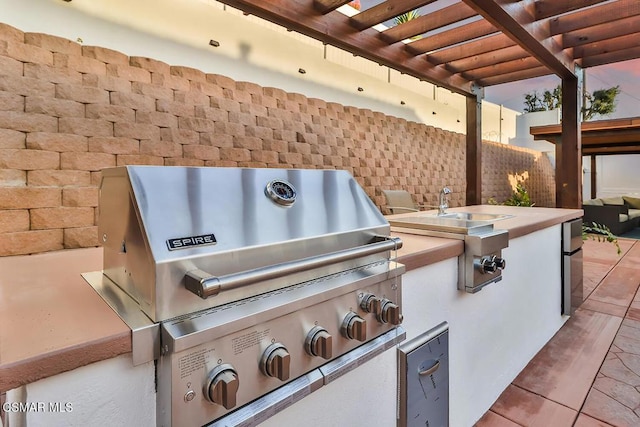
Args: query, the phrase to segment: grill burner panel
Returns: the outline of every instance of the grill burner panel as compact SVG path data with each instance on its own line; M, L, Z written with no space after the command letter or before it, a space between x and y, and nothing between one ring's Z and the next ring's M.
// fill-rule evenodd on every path
M315 280L237 302L201 313L162 324L162 340L168 347L168 352L158 365L159 377L167 382L158 384L158 398L170 404L172 425L200 425L224 415L266 393L272 391L339 356L359 347L364 342L344 337L341 332L341 323L348 314L356 314L365 324L365 342L393 329L396 325L377 321L375 313L367 313L359 306L362 296L372 294L401 303L398 286L399 275L403 270L402 266L379 263L366 268L361 268L348 273ZM231 367L239 382L234 407L228 409L222 404L210 404L205 395L208 388L205 380L211 372L224 365ZM305 344L306 338L319 326L326 330L332 339L332 356L328 359L308 354ZM263 360L275 345L285 350L289 360L285 380L279 379L277 375L269 376L263 372ZM187 394L194 397L189 400L184 399ZM163 395L169 392L171 397Z

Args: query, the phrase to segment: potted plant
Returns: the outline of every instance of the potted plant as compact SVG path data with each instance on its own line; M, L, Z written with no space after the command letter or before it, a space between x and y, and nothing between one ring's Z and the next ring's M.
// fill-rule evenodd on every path
M621 254L621 249L618 242L617 236L614 235L608 227L602 224L592 223L583 223L582 228L582 234L583 240L590 239L614 244L617 250L617 255ZM509 206L534 206L526 189L521 183L517 183L515 191L503 204ZM497 204L494 198L490 198L488 202L490 204Z

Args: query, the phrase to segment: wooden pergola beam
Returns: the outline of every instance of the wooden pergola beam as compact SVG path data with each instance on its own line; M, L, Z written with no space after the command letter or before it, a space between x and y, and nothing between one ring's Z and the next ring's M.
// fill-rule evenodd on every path
M573 78L575 63L583 68L640 58L640 47L632 46L640 33L640 5L637 0L519 0L463 0L438 9L440 0L381 0L350 17L336 10L340 6L348 4L348 0L219 0L224 3L241 10L245 13L257 16L390 68L466 96L474 96L474 87L507 83L520 79L555 74L562 78ZM544 72L537 68L534 72L514 73L510 61L532 56L548 69ZM392 24L380 33L378 24L385 23L403 13L416 8L425 15L398 25ZM496 71L494 76L476 80L466 71L493 65ZM405 43L406 39L423 34L421 39ZM492 26L501 33L493 35Z
M609 0L564 0L560 1L556 0L539 0L534 2L534 14L536 20L540 20L554 16L561 15L576 10L608 1Z
M436 0L387 0L351 17L351 24L356 28L360 30L371 27L430 3Z
M526 79L544 76L548 74L548 69L542 65L538 67L525 70L502 74L496 74L496 75L478 80L477 83L483 87L495 85L503 83L520 81Z
M629 48L612 52L602 53L602 54L585 57L580 60L581 67L591 67L615 63L640 58L640 45L633 48Z
M451 47L434 52L426 56L428 62L434 65L438 65L452 62L460 59L483 54L517 45L509 37L501 33L493 35L461 45Z
M350 2L352 0L314 0L313 6L319 13L326 14Z
M617 20L614 26L609 22L565 33L562 36L562 45L563 49L572 48L599 41L608 40L626 35L633 34L640 26L640 15L637 15Z
M407 49L414 54L420 54L440 49L488 35L499 32L491 23L484 20L479 20L468 24L462 25L453 29L447 30L412 42L407 45Z
M582 145L583 151L588 149L592 151L599 148L621 146L634 147L636 154L640 154L640 117L603 120L588 122L583 122L581 125ZM555 143L562 137L562 126L558 124L553 125L547 125L531 127L530 132L535 140L544 140Z
M561 78L575 78L573 60L551 36L548 27L535 19L530 10L537 2L530 0L515 2L507 0L462 0L468 5L473 8L487 20L520 45ZM555 2L559 3L571 3L569 2Z
M591 155L595 156L606 155L635 154L638 154L638 150L637 146L617 146L613 147L605 147L583 148L582 151L583 155Z
M511 61L524 58L530 57L529 53L525 51L518 45L513 46L496 51L472 56L449 62L445 66L450 70L456 72L464 72L476 69Z
M421 34L441 28L461 21L477 15L476 12L464 3L457 3L452 5L402 24L397 26L392 27L382 32L379 36L390 44Z
M280 0L222 0L222 2L245 12L259 17L328 44L345 50L401 72L438 85L459 94L467 96L474 96L473 89L475 85L460 76L450 72L443 67L429 64L422 58L412 55L401 45L389 45L380 38L380 32L372 28L358 30L351 25L351 18L337 12L324 14L318 11L315 7L317 0L298 0L294 1Z
M613 22L623 18L639 15L640 11L637 0L619 0L612 3L607 3L570 14L556 17L556 18L549 20L549 27L550 35L555 36L596 25Z
M540 63L534 58L529 56L524 58L518 59L468 71L464 73L464 76L472 80L481 80L506 74L521 72L526 72L536 68L542 67Z

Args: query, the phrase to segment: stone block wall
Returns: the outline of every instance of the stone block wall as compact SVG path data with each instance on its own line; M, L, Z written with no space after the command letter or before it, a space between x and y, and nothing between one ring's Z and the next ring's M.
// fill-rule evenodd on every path
M102 168L133 164L183 166L313 168L336 168L349 170L379 207L386 203L380 189L402 188L411 192L418 203L435 204L439 189L446 185L452 189L451 206L463 206L465 190L465 136L368 110L343 105L259 85L143 57L132 57L106 48L83 45L51 35L24 32L0 22L0 257L98 245L97 232L98 187ZM501 201L512 192L506 175L528 173L528 187L539 206L553 206L553 171L547 159L535 152L487 142L483 149L483 195Z
M521 183L527 190L533 203L539 207L555 207L555 170L548 157L542 153L522 147L510 146L498 143L485 141L483 144L482 187L483 202L486 203L489 198L493 198L497 202L502 203L513 194L516 184Z

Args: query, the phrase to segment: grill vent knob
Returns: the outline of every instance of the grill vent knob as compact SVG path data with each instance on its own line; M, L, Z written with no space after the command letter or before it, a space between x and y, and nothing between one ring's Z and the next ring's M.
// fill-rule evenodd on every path
M205 397L209 402L218 404L229 410L236 406L236 396L239 385L239 380L236 372L231 364L222 364L213 369L209 374L204 393Z
M305 348L308 354L321 357L327 360L331 359L332 355L332 337L327 330L319 326L315 326L307 335L305 342Z
M282 343L272 343L264 352L260 363L261 371L266 375L270 377L274 377L284 381L288 380L290 375L290 354Z
M366 327L366 321L355 313L350 311L345 317L341 326L341 331L342 335L349 339L355 339L358 341L362 342L366 341L367 334Z

